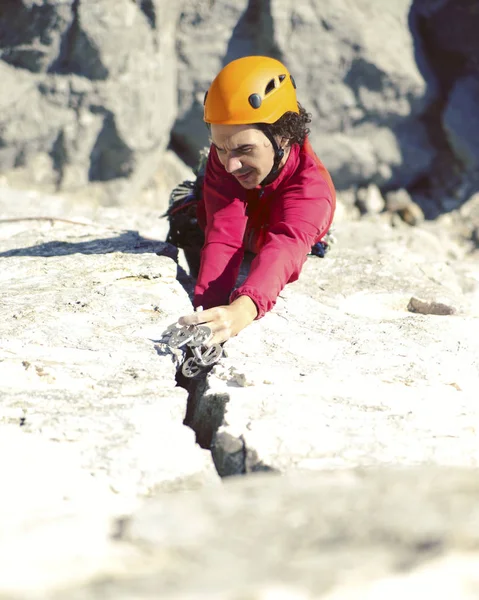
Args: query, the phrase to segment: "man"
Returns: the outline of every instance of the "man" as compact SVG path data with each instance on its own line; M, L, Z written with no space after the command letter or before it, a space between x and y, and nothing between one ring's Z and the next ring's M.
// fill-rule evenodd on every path
M204 119L210 129L211 145L204 180L203 197L198 207L198 221L206 233L194 297L194 306L204 310L179 318L179 325L207 324L214 334L208 345L224 342L261 317L273 307L278 295L287 283L297 280L308 254L314 245L321 241L330 228L335 208L335 190L330 176L311 148L308 138L310 117L297 101L295 81L284 65L275 59L258 56L249 56L234 61L225 66L217 76L205 96ZM255 252L248 276L242 285L233 291L245 250Z

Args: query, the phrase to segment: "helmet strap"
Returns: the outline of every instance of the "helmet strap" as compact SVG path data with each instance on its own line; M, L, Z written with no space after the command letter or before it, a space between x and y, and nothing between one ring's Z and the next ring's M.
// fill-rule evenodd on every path
M278 145L277 141L272 134L268 124L260 123L256 125L264 134L268 138L272 145L274 153L274 159L272 168L268 174L259 185L263 186L267 185L274 180L276 176L281 162L284 156L284 149Z

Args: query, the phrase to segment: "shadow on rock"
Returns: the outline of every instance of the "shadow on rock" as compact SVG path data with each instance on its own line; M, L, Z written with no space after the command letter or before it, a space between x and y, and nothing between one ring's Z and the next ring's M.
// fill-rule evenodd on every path
M0 253L0 258L6 258L26 256L33 257L49 257L64 256L76 254L83 254L87 255L104 254L119 252L130 254L150 253L170 258L177 263L177 271L176 278L191 300L193 296L194 281L178 263L178 249L169 243L142 237L137 231L127 230L114 237L93 239L71 242L54 240L27 247L10 249Z
M133 253L154 253L160 255L167 256L175 260L177 259L177 249L173 246L161 241L148 239L141 236L136 231L128 230L114 237L108 238L101 238L79 242L73 242L59 241L55 240L32 246L23 248L17 248L2 252L0 252L0 257L5 258L23 256L45 257L62 256L80 253L81 254L104 254L116 252Z

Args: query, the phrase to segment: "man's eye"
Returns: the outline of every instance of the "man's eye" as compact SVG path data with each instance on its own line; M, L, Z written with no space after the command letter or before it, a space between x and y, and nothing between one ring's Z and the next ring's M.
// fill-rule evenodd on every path
M216 148L217 153L220 154L224 154L225 152L225 150L220 148Z

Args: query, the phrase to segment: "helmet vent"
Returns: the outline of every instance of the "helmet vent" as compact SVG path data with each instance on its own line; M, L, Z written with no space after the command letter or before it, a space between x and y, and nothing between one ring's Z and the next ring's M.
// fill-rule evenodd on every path
M271 79L267 85L265 89L265 96L276 88L274 79Z
M206 103L207 97L208 96L208 92L207 90L204 96L204 98L203 105L207 104Z
M282 74L283 75L279 75L279 79L280 83L282 83L286 77L286 75Z
M260 108L261 104L262 104L262 100L259 94L251 94L248 99L249 102L252 107L252 108L256 109Z
M294 89L296 89L296 83L292 75L290 75L292 86L293 84Z

